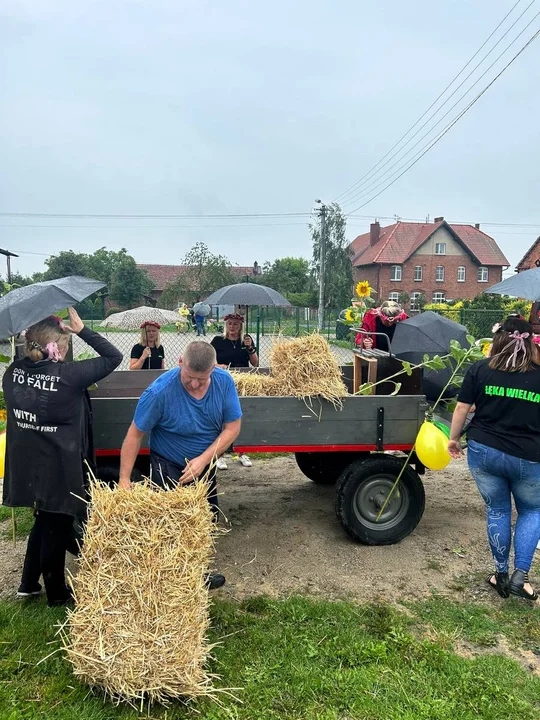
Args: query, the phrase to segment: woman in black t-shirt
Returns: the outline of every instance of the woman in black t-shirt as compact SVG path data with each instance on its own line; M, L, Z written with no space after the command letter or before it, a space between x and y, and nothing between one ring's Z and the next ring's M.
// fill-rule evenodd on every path
M255 367L259 367L259 360L256 348L250 335L245 335L242 339L242 328L244 320L242 315L236 313L225 316L225 329L222 337L218 336L214 337L211 342L216 351L217 361L218 365L224 368Z
M160 326L157 322L151 321L146 321L141 324L141 333L139 342L132 348L129 370L165 369L165 355L164 350L160 342Z
M245 335L242 339L243 316L237 313L225 315L225 327L223 336L217 336L212 339L211 344L215 348L218 365L224 369L233 368L246 368L250 366L259 367L259 359L255 345L250 335ZM243 454L239 456L240 464L249 468L252 464L248 456ZM227 469L227 464L223 457L220 457L217 462L218 469Z
M475 405L475 413L468 430L468 448L467 457L469 468L486 505L488 538L497 571L486 580L503 598L510 594L536 601L538 596L529 583L528 575L540 535L540 355L532 339L532 325L521 318L509 317L502 326L496 326L490 358L478 362L467 371L458 398L458 403L454 413L448 450L455 459L461 454L460 437L468 412ZM508 571L511 540L512 496L518 514L514 535L514 571L510 579Z

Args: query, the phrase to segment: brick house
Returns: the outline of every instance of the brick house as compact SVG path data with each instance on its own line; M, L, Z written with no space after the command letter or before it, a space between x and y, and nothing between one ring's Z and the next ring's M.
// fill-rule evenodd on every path
M406 293L411 297L411 306L422 292L428 302L443 302L454 299L472 298L502 279L502 272L510 264L493 238L481 231L479 226L450 224L441 217L430 223L399 222L382 228L377 221L371 224L369 233L358 236L351 244L354 281L368 280L377 293L377 299L381 301L388 299L397 300L402 293Z
M167 283L174 281L186 270L188 266L184 265L137 264L137 268L145 271L154 284L154 288L150 293L147 299L154 303L157 303ZM239 283L245 281L246 276L251 277L261 274L262 269L255 260L253 266L232 266L231 269L234 275L237 276Z
M520 261L516 267L516 271L520 272L536 267L540 266L540 238L539 236Z

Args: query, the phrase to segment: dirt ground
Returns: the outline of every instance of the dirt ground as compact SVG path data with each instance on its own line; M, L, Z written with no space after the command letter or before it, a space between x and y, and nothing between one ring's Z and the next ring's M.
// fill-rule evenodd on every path
M402 598L421 598L436 590L456 598L481 599L492 594L482 580L491 567L485 536L483 504L469 475L464 460L454 462L444 471L425 474L426 511L416 530L398 545L371 547L355 543L346 535L335 516L333 487L315 485L298 470L293 456L262 459L253 456L253 467L246 468L229 459L229 470L219 472L220 500L222 509L230 524L230 531L218 539L215 567L226 575L227 582L221 593L234 598L263 593L273 596L284 596L294 593L308 594L326 598L348 598L363 602L379 598L397 601ZM12 596L19 582L26 543L0 540L0 596ZM538 562L532 576L538 575Z

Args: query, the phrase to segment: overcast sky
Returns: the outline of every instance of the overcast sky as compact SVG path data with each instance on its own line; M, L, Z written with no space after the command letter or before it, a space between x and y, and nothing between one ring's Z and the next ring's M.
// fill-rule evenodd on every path
M330 202L361 178L421 115L501 21L516 0L427 1L279 0L267 4L253 0L75 0L4 0L0 5L0 211L15 213L186 215L277 213L309 213L318 197ZM540 232L539 185L540 39L536 40L441 141L395 184L360 210L347 226L350 239L365 231L373 217L432 218L477 222L498 241L513 267ZM237 220L134 220L56 219L0 217L0 247L21 253L12 266L25 274L42 269L46 255L69 249L82 252L126 247L138 262L176 264L197 240L242 266L287 255L312 256L306 218L276 218ZM534 4L438 117L452 105L540 9ZM473 98L540 26L539 16L468 97ZM385 177L360 186L357 202L348 197L343 210L351 212L383 187ZM469 67L469 72L532 0L522 0L503 27ZM440 131L466 103L465 99L438 127ZM394 171L405 161L398 158L380 171ZM519 223L523 226L491 226L484 223ZM408 156L412 159L429 137Z

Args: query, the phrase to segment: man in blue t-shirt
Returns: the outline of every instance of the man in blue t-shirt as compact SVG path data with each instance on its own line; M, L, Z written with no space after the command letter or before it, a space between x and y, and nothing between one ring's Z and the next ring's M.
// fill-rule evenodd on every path
M233 379L228 372L216 367L216 356L214 348L206 342L196 341L189 344L184 354L181 367L164 373L147 388L139 400L132 423L122 446L119 488L129 488L131 473L145 433L149 432L150 458L153 481L165 488L192 482L206 473L209 486L208 499L217 516L216 466L209 468L213 460L223 454L232 444L240 432L242 411ZM215 579L223 576L214 576L210 579L211 587L217 587Z

